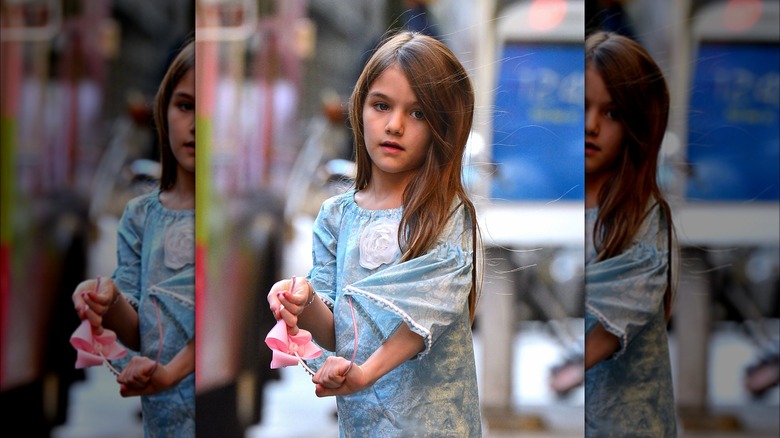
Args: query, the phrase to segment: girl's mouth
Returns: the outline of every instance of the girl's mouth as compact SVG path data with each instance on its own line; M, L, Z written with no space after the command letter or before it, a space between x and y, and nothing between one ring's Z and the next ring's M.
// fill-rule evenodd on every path
M395 142L387 141L385 142L380 143L380 147L384 150L388 151L402 151L405 149Z
M188 142L183 145L186 147L195 149L196 142Z
M586 142L585 145L585 151L588 152L596 152L601 150L599 147L594 144L590 142Z

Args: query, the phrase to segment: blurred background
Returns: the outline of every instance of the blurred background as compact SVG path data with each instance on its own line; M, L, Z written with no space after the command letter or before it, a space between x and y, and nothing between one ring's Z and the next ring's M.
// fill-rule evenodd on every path
M2 123L0 227L1 254L0 383L5 418L21 427L25 436L89 437L94 436L142 436L139 399L121 399L114 377L105 366L79 370L74 369L76 354L68 339L79 324L70 296L78 283L87 278L111 275L116 265L116 224L128 200L156 186L159 175L159 152L151 116L151 103L173 53L194 29L194 2L187 0L140 2L125 0L2 0L0 12L2 55Z
M684 435L717 436L776 436L780 419L777 412L780 341L779 252L778 248L780 140L780 26L780 12L778 2L747 1L691 1L654 3L638 1L593 1L586 5L588 29L605 28L634 38L645 46L665 73L671 96L670 121L662 150L661 182L671 204L681 250L679 286L670 329L675 390L680 426Z
M779 432L780 271L778 186L780 63L778 2L710 0L661 1L467 0L176 0L149 2L110 0L2 0L2 113L0 258L0 388L7 417L22 419L34 436L78 437L141 436L138 400L120 398L114 378L105 367L77 371L68 338L78 323L69 295L81 279L112 273L115 262L115 226L126 200L154 186L159 170L149 105L171 53L193 28L197 30L197 383L198 436L274 437L337 436L334 399L316 399L309 377L299 367L270 370L270 352L262 341L274 322L264 297L275 280L309 272L312 223L322 201L349 186L353 172L351 135L346 122L346 101L370 51L385 31L402 27L426 32L444 41L467 67L476 91L477 107L464 176L477 205L485 247L485 282L474 333L486 436L582 436L583 178L583 35L598 27L627 34L646 46L665 72L672 96L672 115L663 150L662 180L673 207L683 253L679 291L670 331L681 436L777 436Z

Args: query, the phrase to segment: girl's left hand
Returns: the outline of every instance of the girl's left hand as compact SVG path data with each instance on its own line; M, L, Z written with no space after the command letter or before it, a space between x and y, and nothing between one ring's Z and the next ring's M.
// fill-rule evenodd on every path
M316 384L315 394L320 397L351 394L360 391L371 384L363 368L355 363L354 365L348 360L341 357L332 356L327 358L324 364L312 378L312 382Z

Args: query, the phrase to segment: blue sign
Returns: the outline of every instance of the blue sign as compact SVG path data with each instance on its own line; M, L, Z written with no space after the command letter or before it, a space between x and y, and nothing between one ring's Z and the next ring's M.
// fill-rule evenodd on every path
M501 58L493 112L492 157L498 168L492 180L491 196L495 202L525 200L584 200L584 52L581 44L509 43L504 46Z
M687 152L690 169L687 184L687 197L689 202L704 201L780 200L780 46L773 44L703 43L700 48L691 88Z

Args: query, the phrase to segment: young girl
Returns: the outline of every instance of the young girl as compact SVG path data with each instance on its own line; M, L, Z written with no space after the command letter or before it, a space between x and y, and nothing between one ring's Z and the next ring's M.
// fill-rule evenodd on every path
M586 38L585 104L586 238L586 261L585 418L586 436L676 437L676 419L666 326L669 319L672 296L671 266L672 228L670 209L659 188L656 179L658 156L668 119L669 97L661 71L646 51L631 39L614 34L599 32Z
M462 65L445 45L419 33L401 32L385 41L370 59L356 84L350 102L350 116L356 147L357 174L354 189L325 201L313 229L313 267L307 278L278 281L267 295L271 310L296 334L299 328L310 331L319 345L335 353L326 358L312 378L318 397L336 395L341 436L482 436L471 328L477 299L475 256L477 237L475 211L461 182L462 160L472 121L474 96L470 81Z
M159 189L131 200L126 207L118 227L118 265L111 279L95 279L82 282L72 296L75 308L81 318L89 320L94 332L99 334L104 327L115 331L120 341L130 349L138 351L118 376L122 397L141 395L145 436L194 437L194 209L195 187L195 120L194 42L188 42L174 59L162 81L155 99L154 115L161 147L162 174Z

